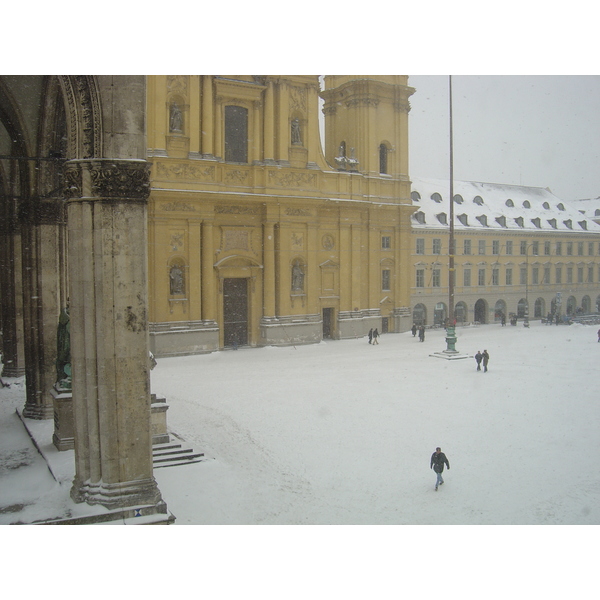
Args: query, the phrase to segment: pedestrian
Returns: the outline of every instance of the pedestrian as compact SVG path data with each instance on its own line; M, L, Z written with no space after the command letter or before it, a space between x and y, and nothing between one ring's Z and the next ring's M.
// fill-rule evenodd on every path
M373 328L371 328L368 333L368 343L370 344L372 343L373 333Z
M412 329L411 327L412 336L415 337L416 335L417 329L416 324L413 324Z
M505 313L502 313L501 318L501 326L505 326L506 324L506 318L504 314Z
M442 473L444 469L444 463L447 467L449 471L450 467L449 462L445 454L441 452L441 448L437 447L434 453L432 454L430 464L430 469L432 467L437 476L435 487L435 491L438 491L438 486L443 484L444 481L442 477Z
M479 350L478 350L475 356L475 358L477 365L477 369L475 370L480 371L481 369L481 364L483 357L483 356Z
M559 315L557 312L555 319L555 323L558 327L559 323Z
M600 328L598 331L598 342L600 342Z
M378 340L379 336L379 333L377 328L375 328L373 332L373 345L377 344L377 345L379 344Z
M425 336L425 329L423 325L421 325L419 329L419 338L420 342L424 342Z
M484 369L484 373L488 371L489 354L485 348L482 354L482 360Z

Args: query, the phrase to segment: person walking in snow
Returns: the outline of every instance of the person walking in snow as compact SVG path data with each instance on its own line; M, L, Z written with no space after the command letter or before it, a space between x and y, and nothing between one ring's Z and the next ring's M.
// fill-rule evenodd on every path
M479 350L478 350L474 358L475 358L477 365L477 371L480 371L481 369L481 364L483 357L483 356Z
M379 342L378 341L379 333L377 328L376 327L373 331L373 345L377 344L378 346Z
M425 336L425 329L423 325L422 324L419 328L419 338L420 342L424 342Z
M415 337L416 335L417 329L416 324L413 324L412 329L411 327L412 336Z
M369 341L368 343L370 344L372 343L373 333L373 328L371 328L368 333L368 337Z
M444 482L442 477L442 473L444 469L444 463L447 467L449 471L450 467L449 462L445 454L441 452L441 448L437 447L434 453L432 454L430 464L430 468L434 468L433 469L437 476L435 487L435 491L438 491L438 486L443 484Z
M487 365L488 367L489 357L490 359L489 354L485 348L482 354L482 360L484 369L484 373L488 371Z

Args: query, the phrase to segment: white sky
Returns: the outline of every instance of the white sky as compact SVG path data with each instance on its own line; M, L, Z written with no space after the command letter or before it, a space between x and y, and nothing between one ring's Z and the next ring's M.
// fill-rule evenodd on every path
M560 198L566 200L600 196L600 76L528 76L452 76L454 162L454 179L546 187ZM449 76L409 76L409 84L418 90L411 99L409 129L410 176L449 178Z

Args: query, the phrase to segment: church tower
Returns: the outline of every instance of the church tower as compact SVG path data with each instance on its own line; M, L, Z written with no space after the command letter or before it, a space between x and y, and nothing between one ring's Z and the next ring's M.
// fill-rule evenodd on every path
M407 85L408 77L400 75L382 76L324 76L325 88L321 95L324 101L326 156L327 161L341 170L356 171L369 176L387 175L395 179L408 179L408 113L410 109L409 98L415 90Z

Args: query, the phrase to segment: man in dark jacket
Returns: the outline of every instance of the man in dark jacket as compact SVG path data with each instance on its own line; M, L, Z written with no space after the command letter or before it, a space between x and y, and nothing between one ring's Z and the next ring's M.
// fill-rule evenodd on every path
M475 358L477 365L477 371L480 371L481 369L481 363L483 356L479 350L478 350L475 356Z
M484 369L484 373L488 371L488 364L490 356L489 355L488 351L484 349L483 353L482 354L482 359Z
M445 454L441 452L441 448L437 447L435 452L431 455L430 468L433 468L437 475L437 478L435 487L435 491L438 491L438 486L443 484L444 482L442 477L442 473L444 469L444 463L445 463L449 471L450 467L449 462Z

